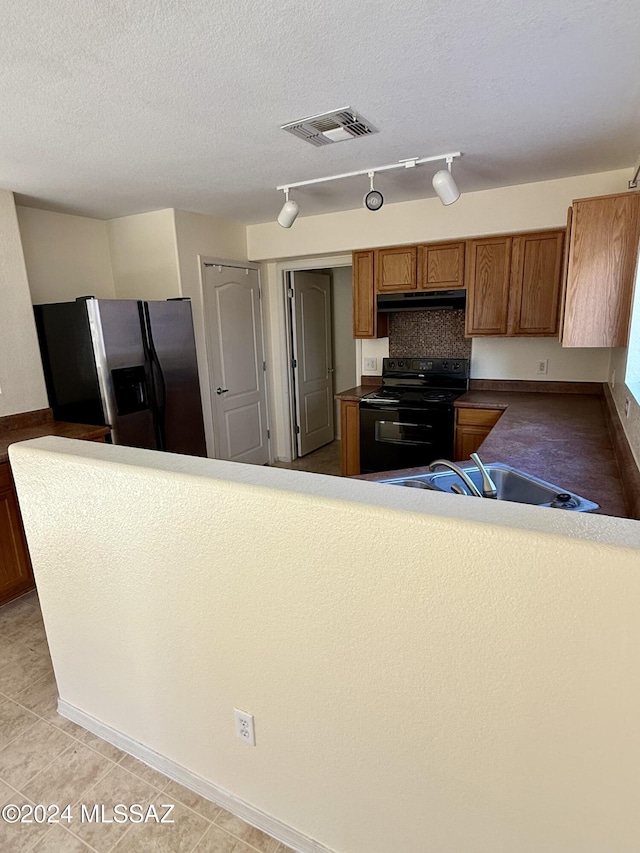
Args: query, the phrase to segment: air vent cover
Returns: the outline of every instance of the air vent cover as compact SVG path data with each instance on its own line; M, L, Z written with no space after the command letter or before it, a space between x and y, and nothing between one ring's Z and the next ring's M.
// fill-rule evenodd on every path
M370 135L379 132L376 128L349 106L338 110L306 118L283 125L282 129L317 147L337 142Z

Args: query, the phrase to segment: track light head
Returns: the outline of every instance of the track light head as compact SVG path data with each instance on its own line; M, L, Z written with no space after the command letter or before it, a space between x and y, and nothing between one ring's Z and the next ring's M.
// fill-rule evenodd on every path
M290 228L295 221L299 213L299 206L295 201L289 200L289 189L284 189L286 199L277 219L279 225L285 228Z
M441 170L435 173L432 180L433 188L440 199L443 205L447 206L457 201L460 196L460 192L454 179L451 173L451 168L452 158L447 157L448 170Z
M366 208L371 211L376 211L380 209L384 202L384 198L381 192L375 190L373 181L375 173L372 171L367 174L370 180L370 189L363 199L363 203Z

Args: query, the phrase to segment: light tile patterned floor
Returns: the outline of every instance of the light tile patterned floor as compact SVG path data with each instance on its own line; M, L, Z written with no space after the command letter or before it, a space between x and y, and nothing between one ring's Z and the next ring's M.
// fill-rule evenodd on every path
M278 462L274 463L273 467L277 467L310 472L337 476L341 476L341 441L335 440L315 451L304 456L297 458L290 463L284 462Z
M0 818L0 852L5 853L111 853L288 853L292 851L263 833L57 714L57 692L37 596L31 593L0 608L0 807L9 804L71 804L75 820L70 824L10 824ZM80 804L155 804L160 815L162 803L174 803L173 824L79 823Z

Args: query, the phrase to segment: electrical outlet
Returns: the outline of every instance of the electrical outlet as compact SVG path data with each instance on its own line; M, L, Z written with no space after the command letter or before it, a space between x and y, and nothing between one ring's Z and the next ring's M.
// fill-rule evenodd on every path
M537 375L547 375L548 371L549 359L542 359L537 362L537 372L536 370Z
M629 398L625 398L624 409L625 417L627 418L629 417L630 407L630 400Z
M250 745L255 746L256 744L255 738L254 719L253 715L235 708L234 713L236 736L241 740Z
M367 370L377 371L378 367L378 359L374 357L375 358L364 358L364 369Z

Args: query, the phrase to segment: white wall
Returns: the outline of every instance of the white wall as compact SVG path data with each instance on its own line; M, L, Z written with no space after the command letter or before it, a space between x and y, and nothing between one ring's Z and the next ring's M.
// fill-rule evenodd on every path
M46 392L30 294L13 194L6 190L0 190L0 417L48 407L48 401Z
M215 217L175 209L175 230L181 295L192 298L192 305L205 429L209 455L214 456L213 410L211 399L209 368L206 345L206 322L204 310L200 263L200 256L226 260L246 260L246 230L244 225Z
M563 348L556 338L474 338L472 341L471 378L482 378L547 381L583 381L606 382L608 377L610 357L610 349L585 349ZM538 360L548 359L548 375L540 375L536 373Z
M334 388L336 392L344 391L359 384L360 380L356 358L356 343L353 337L352 317L353 313L352 302L352 267L336 267L331 270L332 276L332 313L333 337ZM340 406L339 401L335 401L335 427L336 437L340 439Z
M114 298L115 294L106 221L18 206L17 213L31 296L34 304L49 302L70 301L80 296L93 295L99 298Z
M175 220L173 208L156 211L109 220L107 224L115 294L117 298L129 299L163 299L180 296L180 279L178 269Z
M628 352L627 348L618 348L613 350L608 381L620 420L638 467L640 468L640 405L636 396L624 381ZM629 403L628 408L628 415L625 414L625 403L628 399Z
M637 795L640 619L639 522L405 490L345 479L48 438L12 447L11 456L61 699L338 853L494 853L501 850L522 853L637 853ZM257 746L251 749L234 736L233 707L255 714Z
M375 213L360 209L310 217L300 217L288 231L273 222L247 226L247 250L251 259L291 258L380 246L565 226L567 210L573 199L626 190L631 170L620 170L463 194L457 203L446 208L435 198L386 205ZM604 381L608 372L609 352L604 350L570 350L562 348L551 339L525 340L477 339L473 341L472 376L492 378ZM375 357L379 359L388 355L388 340L362 341L362 376L380 372L364 370L364 358ZM550 358L549 376L545 377L534 375L536 360Z

